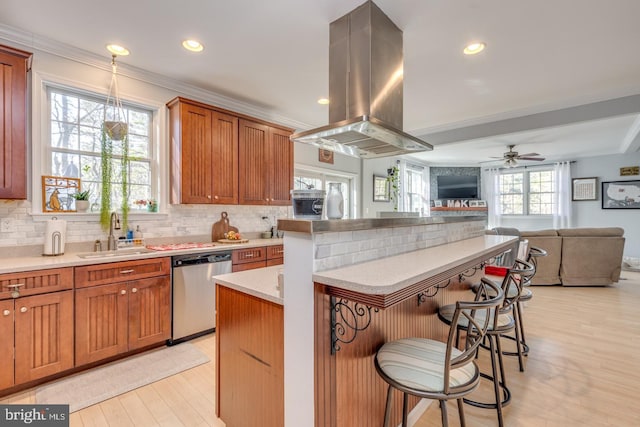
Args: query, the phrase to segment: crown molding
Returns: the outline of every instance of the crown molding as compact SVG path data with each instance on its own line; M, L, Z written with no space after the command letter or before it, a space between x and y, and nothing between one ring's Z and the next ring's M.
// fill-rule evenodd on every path
M119 62L118 67L119 75L166 89L174 91L189 98L230 110L296 129L309 129L313 126L246 102L189 84L157 73ZM31 51L37 51L49 54L71 61L79 63L105 71L111 72L111 66L106 55L102 56L37 34L5 25L0 23L0 41L20 49Z

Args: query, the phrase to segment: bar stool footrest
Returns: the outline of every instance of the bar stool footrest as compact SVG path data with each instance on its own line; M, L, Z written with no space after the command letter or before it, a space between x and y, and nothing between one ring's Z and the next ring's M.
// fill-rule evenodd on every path
M529 347L525 342L521 341L520 340L520 345L522 345L522 352L523 356L528 356L529 351ZM518 353L516 352L503 351L502 353L503 355L514 356L518 356ZM501 335L501 338L505 338L511 340L515 342L516 338L512 336L508 335Z
M472 400L468 398L463 398L464 403L466 403L472 406L488 409L497 409L497 403L488 403L476 401ZM503 408L508 405L511 401L511 393L507 386L505 386L503 382L499 382L499 385L502 391L503 399L500 404ZM493 382L493 377L489 375L484 373L480 373L481 377Z

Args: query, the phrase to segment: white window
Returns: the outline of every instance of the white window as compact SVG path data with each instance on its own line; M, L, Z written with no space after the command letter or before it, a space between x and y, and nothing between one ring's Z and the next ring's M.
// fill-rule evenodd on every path
M48 114L49 120L49 137L45 148L47 161L44 166L44 172L48 175L81 178L82 190L91 190L90 202L100 204L102 176L101 165L102 123L113 115L112 106L106 107L106 97L55 87L47 87ZM152 134L153 111L123 103L124 111L129 131L127 141L128 147L124 146L123 141L113 141L113 149L111 206L118 208L122 205L122 160L126 154L129 159L128 181L129 185L129 205L133 204L135 200L146 200L157 197L157 190L152 187L152 177L154 172Z
M403 203L404 207L403 211L408 212L417 212L423 215L427 214L429 209L429 193L426 178L426 167L415 165L407 163L405 167L403 179L400 187L404 190Z
M294 189L304 189L313 188L328 191L330 183L339 183L344 201L344 205L343 219L351 218L354 209L353 202L353 194L354 190L352 177L337 175L331 171L325 171L300 169L296 169L294 176Z
M551 215L553 211L553 204L555 188L554 175L553 170L535 170L529 171L525 170L504 173L500 174L499 182L501 215Z

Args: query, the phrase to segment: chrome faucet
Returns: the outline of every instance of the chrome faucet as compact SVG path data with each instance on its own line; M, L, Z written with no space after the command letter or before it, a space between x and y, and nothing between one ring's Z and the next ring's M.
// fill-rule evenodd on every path
M108 241L108 250L117 250L117 247L115 237L113 234L114 230L121 230L120 221L118 214L115 211L111 213L110 220L109 232Z

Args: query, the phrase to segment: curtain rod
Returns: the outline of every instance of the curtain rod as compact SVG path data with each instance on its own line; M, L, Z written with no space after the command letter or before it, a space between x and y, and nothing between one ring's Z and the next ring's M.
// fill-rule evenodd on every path
M551 166L555 164L556 163L561 163L559 162L555 162L553 163L538 164L532 165L526 165L514 167L515 168L499 167L496 169L500 170L511 170L524 169L534 167ZM578 162L574 160L570 161L567 161L571 164ZM489 169L484 169L484 171L491 170Z

